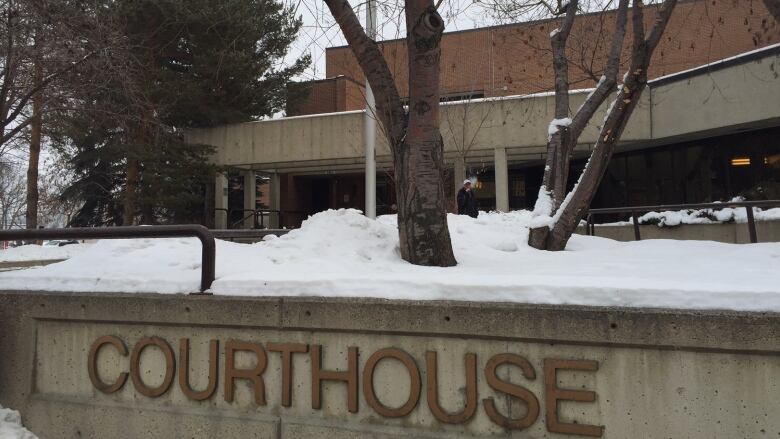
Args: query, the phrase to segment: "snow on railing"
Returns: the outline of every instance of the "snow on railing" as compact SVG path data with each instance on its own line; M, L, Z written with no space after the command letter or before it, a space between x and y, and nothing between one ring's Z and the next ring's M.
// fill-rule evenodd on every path
M740 223L747 223L750 236L750 243L756 243L757 239L755 221L780 219L780 200L750 201L735 200L727 202L669 205L643 206L593 209L589 210L586 217L587 234L595 235L595 224L593 220L594 215L627 213L631 214L631 222L609 223L600 225L623 225L632 224L634 228L635 240L641 240L639 224L656 224L660 226L674 226L682 224L704 224L733 222ZM761 207L770 207L771 209L763 211ZM645 213L640 217L638 213Z

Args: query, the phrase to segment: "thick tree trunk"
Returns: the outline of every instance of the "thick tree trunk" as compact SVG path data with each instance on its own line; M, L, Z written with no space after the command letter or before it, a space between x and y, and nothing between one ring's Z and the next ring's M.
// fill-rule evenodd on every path
M123 211L123 226L130 226L135 224L137 204L137 196L139 189L140 164L138 160L133 158L128 158L126 176L125 193Z
M406 136L394 153L398 209L398 223L402 257L413 264L433 266L451 266L456 265L447 224L444 163L443 158L443 142L439 127L439 81L441 50L440 43L445 24L430 0L408 0L406 4L407 42L409 61L410 92L409 116Z
M678 0L666 0L659 10L649 37L645 39L642 1L635 0L632 12L632 23L634 38L632 49L632 57L628 73L615 101L611 107L589 160L567 204L561 207L562 211L550 233L546 249L555 251L563 250L580 221L587 211L606 170L617 143L647 84L647 70L654 52Z
M146 225L155 225L156 223L153 206L147 202L142 202L142 211L141 224Z
M446 191L444 186L443 142L439 128L439 77L441 52L440 43L444 25L431 0L406 0L406 10L410 81L410 110L407 118L389 68L377 44L367 37L347 0L326 0L327 5L342 31L371 87L376 99L377 115L383 126L392 150L397 201L401 257L414 264L432 266L451 266L456 264L447 225L446 210Z

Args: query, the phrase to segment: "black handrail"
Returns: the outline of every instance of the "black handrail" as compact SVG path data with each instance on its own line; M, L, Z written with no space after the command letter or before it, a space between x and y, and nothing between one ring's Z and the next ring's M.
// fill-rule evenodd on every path
M220 239L233 241L236 239L261 239L268 235L272 235L279 236L287 234L290 230L288 229L211 229L210 231L216 239Z
M635 238L638 242L641 238L637 212L664 211L670 211L694 209L716 209L740 207L744 207L746 210L747 221L750 239L750 243L758 243L753 207L776 207L780 206L780 200L763 200L761 201L745 201L710 203L699 203L666 205L644 206L590 209L587 213L587 220L586 230L589 235L595 236L595 225L593 221L593 216L599 214L630 213L632 220Z
M290 210L270 209L264 208L252 210L253 209L238 209L214 208L215 213L220 211L224 211L227 219L226 226L229 229L239 226L249 219L253 217L253 229L265 229L265 215L277 214L278 223L280 227L284 224L284 220L288 215L293 216L306 216L311 214L303 211ZM235 212L241 213L242 217L235 221L229 221Z
M133 226L94 228L29 229L11 230L0 231L0 241L23 240L27 241L36 240L69 239L106 239L195 237L201 241L202 247L201 281L200 292L203 293L210 288L215 278L215 242L213 234L205 227L200 225L163 225L159 226Z

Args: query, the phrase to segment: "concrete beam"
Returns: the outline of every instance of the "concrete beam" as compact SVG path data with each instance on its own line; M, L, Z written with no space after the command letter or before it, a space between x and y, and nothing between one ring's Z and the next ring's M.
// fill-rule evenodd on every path
M777 126L780 110L774 103L780 98L780 77L775 77L775 67L780 56L776 51L767 51L762 57L723 67L714 67L691 76L667 79L657 84L651 83L643 95L622 136L623 143L628 147L646 147L670 143L682 138L690 139L707 137L744 128L754 129L769 126ZM363 164L363 111L275 119L187 131L187 142L214 145L216 149L214 163L233 166L263 164L265 170L303 165L328 167L336 163ZM470 158L491 156L494 148L507 148L510 158L519 153L544 155L546 150L547 125L553 117L554 97L550 93L508 98L478 100L442 104L440 111L445 158L457 153L456 145L471 144ZM598 135L597 125L591 124L583 133L577 150L588 150ZM379 163L391 153L382 133L377 131L376 157ZM587 96L586 92L578 91L571 94L572 105L575 109ZM606 102L594 117L594 122L602 119L608 106ZM724 84L713 94L713 83Z

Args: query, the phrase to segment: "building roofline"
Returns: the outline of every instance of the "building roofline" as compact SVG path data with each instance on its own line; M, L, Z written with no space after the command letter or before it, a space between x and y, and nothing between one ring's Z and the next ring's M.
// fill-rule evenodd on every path
M360 82L349 76L341 74L335 76L317 79L313 79L304 81L290 81L287 83L300 84L306 84L327 82L334 81L341 79L352 82L360 86L364 86L364 83Z
M780 42L772 45L746 52L686 70L674 73L648 81L648 85L659 86L691 78L700 75L704 73L718 70L764 58L768 55L776 54L780 55Z

